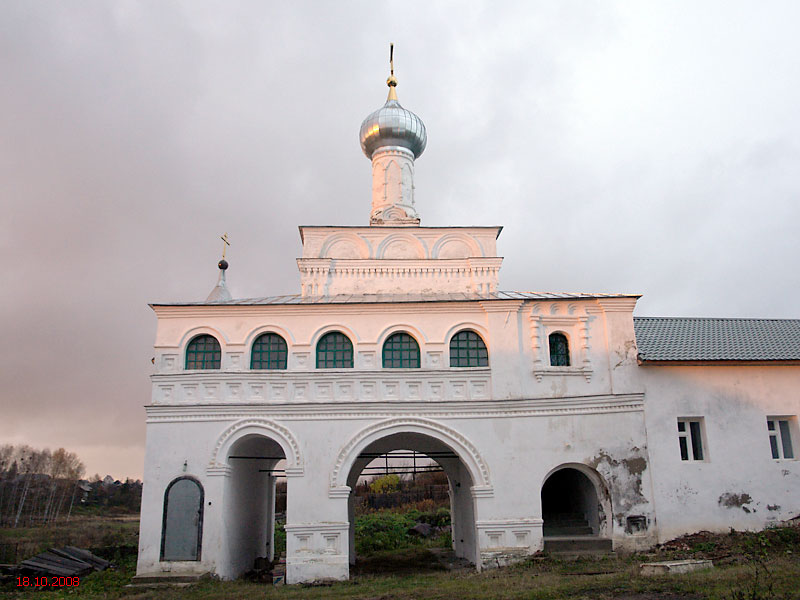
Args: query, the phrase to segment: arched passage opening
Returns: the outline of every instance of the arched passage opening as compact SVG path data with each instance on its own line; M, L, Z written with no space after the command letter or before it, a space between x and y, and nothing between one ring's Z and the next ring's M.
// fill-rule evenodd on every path
M607 494L598 474L591 471L570 466L564 466L553 471L546 479L542 487L541 494L543 525L543 533L545 537L599 536L604 537L608 535L608 516L610 512Z
M236 577L255 568L257 561L271 562L276 559L275 538L277 482L284 477L285 454L281 445L274 440L261 434L252 433L239 438L228 449L226 460L230 470L226 483L225 496L225 532L232 576Z
M411 467L409 453L413 454L419 465L432 461L446 474L450 505L452 550L457 557L478 565L478 546L474 498L471 491L475 483L469 467L455 448L430 434L411 431L386 432L385 436L370 441L359 450L347 473L346 483L350 489L355 490L360 478L367 474L376 474L370 467L376 464L385 465L388 472L399 472L407 475ZM348 499L349 543L349 559L351 566L356 563L356 505L354 493L352 490ZM400 459L391 457L397 455L398 451L403 451Z

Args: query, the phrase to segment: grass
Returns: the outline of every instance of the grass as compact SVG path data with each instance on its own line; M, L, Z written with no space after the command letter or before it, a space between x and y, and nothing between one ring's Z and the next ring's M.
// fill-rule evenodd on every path
M17 562L50 548L71 545L83 548L112 548L138 545L138 534L139 520L138 515L125 515L103 516L79 515L72 518L69 523L63 523L42 527L0 528L0 562Z
M83 598L87 599L114 598L141 600L148 598L215 600L232 598L319 599L443 600L448 599L553 599L570 598L600 600L611 598L638 600L708 599L713 600L772 600L800 599L800 527L771 529L760 533L697 534L679 539L652 553L601 557L594 559L565 560L539 555L511 567L476 573L472 571L443 571L429 548L417 546L400 551L375 553L358 563L350 581L318 586L274 586L244 581L222 582L210 578L190 587L152 590L125 588L135 572L136 553L133 547L122 548L114 555L104 552L119 568L83 577L79 587L43 591L30 588L16 588L13 583L0 588L0 597L38 599ZM641 577L638 572L640 562L685 558L699 558L711 555L717 568L678 576Z
M174 589L142 590L124 588L135 568L133 556L123 559L119 570L95 574L83 579L79 588L44 591L29 590L18 592L6 588L9 598L53 599L58 598L125 598L131 600L150 598L222 599L241 598L321 599L330 598L399 600L498 599L625 598L629 600L692 598L736 600L736 591L748 592L753 581L753 568L747 563L679 576L645 577L638 576L638 562L634 557L576 561L572 562L549 559L530 560L517 566L480 573L466 572L429 572L386 575L360 575L349 581L323 586L272 586L241 581L222 582L209 579L189 588ZM772 558L768 563L774 585L771 595L747 595L746 598L799 598L800 562L794 558ZM411 549L411 562L425 561L424 549Z

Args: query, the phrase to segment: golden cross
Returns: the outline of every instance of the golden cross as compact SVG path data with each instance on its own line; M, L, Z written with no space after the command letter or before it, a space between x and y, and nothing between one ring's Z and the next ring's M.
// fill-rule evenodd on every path
M225 259L226 250L227 246L230 246L230 243L228 239L227 233L225 233L219 238L224 242L223 249L222 258Z
M394 44L390 42L390 74L392 77L394 73L393 68L393 48Z

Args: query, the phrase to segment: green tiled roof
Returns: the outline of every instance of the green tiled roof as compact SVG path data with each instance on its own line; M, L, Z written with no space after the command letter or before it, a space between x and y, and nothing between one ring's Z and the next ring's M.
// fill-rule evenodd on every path
M639 355L641 361L773 361L800 360L800 320L648 317L633 317Z

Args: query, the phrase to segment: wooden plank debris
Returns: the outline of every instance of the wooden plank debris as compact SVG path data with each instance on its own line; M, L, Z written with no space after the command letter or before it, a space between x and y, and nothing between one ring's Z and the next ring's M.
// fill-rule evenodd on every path
M68 546L60 549L51 549L21 562L18 567L21 572L27 572L39 576L57 576L61 577L76 576L83 576L95 571L101 571L109 567L110 563L84 550Z

